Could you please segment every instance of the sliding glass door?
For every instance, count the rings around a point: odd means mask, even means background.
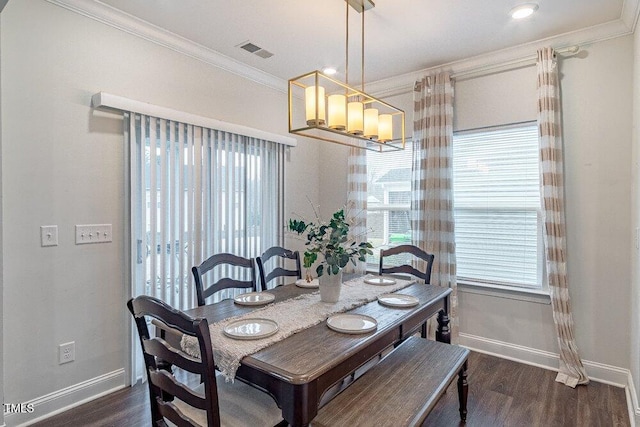
[[[275,142],[207,128],[131,113],[129,117],[131,222],[131,251],[132,297],[143,294],[154,296],[181,310],[195,307],[196,301],[191,268],[215,253],[227,252],[246,257],[256,257],[268,248],[283,242],[283,183],[284,145]],[[136,380],[142,377],[143,360],[135,357],[134,370]]]

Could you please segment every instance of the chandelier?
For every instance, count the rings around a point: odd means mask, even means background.
[[[403,111],[364,92],[364,11],[374,7],[373,0],[346,0],[346,59],[345,84],[316,70],[289,80],[288,91],[289,132],[320,140],[382,152],[405,149],[405,116]],[[348,86],[349,71],[348,67],[349,5],[362,14],[361,37],[362,48],[361,65],[361,90]]]

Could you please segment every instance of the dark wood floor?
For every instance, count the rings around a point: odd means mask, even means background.
[[[490,356],[472,352],[469,361],[469,394],[467,426],[577,426],[630,426],[624,389],[593,382],[586,386],[579,386],[573,389],[555,382],[555,372],[550,371]],[[146,385],[139,385],[122,390],[48,419],[35,425],[43,427],[92,426],[121,426],[134,427],[151,425]],[[427,419],[427,426],[443,427],[460,425],[455,381]]]

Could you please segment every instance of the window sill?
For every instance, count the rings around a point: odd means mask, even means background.
[[[520,288],[513,288],[505,286],[464,282],[458,281],[458,292],[483,295],[502,298],[545,304],[550,304],[551,302],[549,291],[547,290]]]

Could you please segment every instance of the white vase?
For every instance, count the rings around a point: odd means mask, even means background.
[[[319,285],[321,301],[331,303],[336,303],[339,299],[340,292],[342,283],[342,268],[337,274],[332,274],[330,275],[325,272],[322,276],[319,277]]]

